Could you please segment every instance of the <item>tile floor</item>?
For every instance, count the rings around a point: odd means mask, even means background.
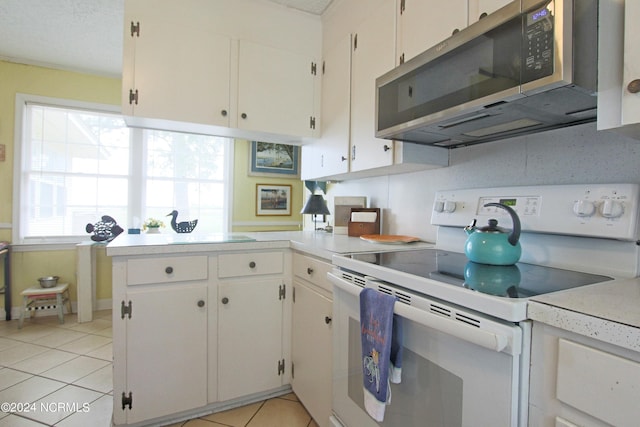
[[[23,329],[18,329],[16,319],[8,322],[0,320],[0,406],[0,427],[83,426],[107,427],[111,425],[112,401],[112,344],[111,311],[95,312],[93,322],[79,324],[75,314],[65,314],[65,324],[59,324],[56,316],[45,316],[25,320]],[[174,424],[170,427],[214,427],[218,426],[237,427],[318,427],[293,393],[219,413]],[[14,405],[8,411],[5,404]]]

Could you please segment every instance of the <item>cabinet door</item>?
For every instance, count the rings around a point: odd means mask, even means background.
[[[314,77],[312,73],[312,62],[310,58],[281,49],[241,40],[239,45],[238,86],[238,128],[278,134],[313,137],[311,122],[313,117],[314,93]]]
[[[394,59],[395,51],[395,2],[391,0],[385,0],[359,28],[353,36],[352,51],[351,110],[351,171],[359,171],[393,164],[393,158],[392,141],[375,138],[376,97],[375,88],[375,79],[393,68],[395,63]]]
[[[282,359],[283,300],[279,298],[282,279],[264,279],[251,281],[220,284],[218,290],[219,309],[218,338],[218,373],[219,385],[218,394],[221,401],[273,389],[282,385],[281,375],[278,371],[278,364]]]
[[[487,15],[492,13],[514,0],[469,0],[469,25],[476,22],[487,14]]]
[[[163,119],[211,125],[229,126],[230,54],[230,38],[215,33],[215,26],[194,24],[193,14],[206,13],[202,10],[202,3],[191,0],[182,1],[179,7],[172,1],[137,0],[126,2],[125,43],[123,74],[122,101],[125,114],[144,118]],[[129,90],[137,93],[137,102],[129,103]],[[131,23],[139,24],[139,33],[131,34]]]
[[[640,2],[636,1],[625,1],[624,48],[622,102],[622,125],[640,124],[640,82],[640,49],[638,49],[638,43],[640,32],[636,26],[640,17]],[[636,129],[635,137],[638,138],[640,134],[640,130]],[[630,86],[631,82],[635,83]]]
[[[322,66],[322,132],[321,139],[318,145],[318,149],[314,156],[316,163],[315,168],[318,172],[319,177],[345,173],[349,171],[349,152],[350,94],[351,56],[351,34],[344,38],[332,49],[326,53]]]
[[[203,284],[182,284],[157,286],[127,291],[127,300],[131,302],[132,312],[131,317],[123,320],[126,324],[127,390],[113,390],[116,395],[124,392],[127,396],[131,393],[133,400],[131,407],[127,414],[127,423],[134,423],[207,405],[207,305],[207,285]]]
[[[292,357],[294,369],[291,387],[319,426],[324,427],[329,425],[329,418],[331,414],[332,388],[332,331],[331,327],[332,301],[320,294],[298,280],[294,285],[295,289],[295,299],[293,304],[292,349]]]
[[[467,25],[467,0],[450,0],[443,2],[436,2],[420,0],[403,0],[404,7],[400,10],[398,29],[398,51],[399,57],[406,61],[421,53],[451,36],[454,31],[464,29]]]

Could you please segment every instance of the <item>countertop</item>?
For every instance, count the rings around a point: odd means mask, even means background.
[[[425,242],[392,245],[388,244],[377,244],[365,241],[359,238],[345,235],[337,235],[320,231],[291,231],[289,232],[248,232],[221,234],[177,234],[172,232],[157,234],[121,235],[107,245],[107,256],[130,256],[152,254],[211,252],[235,250],[246,250],[290,248],[331,261],[333,254],[391,250],[406,250],[433,247],[433,243]]]
[[[640,351],[640,277],[631,279],[621,279],[582,287],[535,297],[528,303],[528,317],[533,320],[542,322],[559,328],[635,351]]]

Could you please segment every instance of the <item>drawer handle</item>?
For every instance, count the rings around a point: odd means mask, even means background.
[[[228,304],[229,300],[227,297],[223,297],[225,298],[222,298],[221,303],[225,305]]]
[[[205,306],[205,304],[204,300],[200,300],[197,302],[197,306],[201,308]]]
[[[332,318],[328,316],[325,316],[325,323],[328,325],[332,322]]]
[[[249,263],[249,267],[252,269],[256,267],[256,263],[253,261],[252,261]]]
[[[173,272],[173,267],[169,266],[165,268],[165,273],[168,274],[172,274]]]
[[[307,274],[310,275],[312,274],[314,270],[310,267],[308,268],[307,269]]]

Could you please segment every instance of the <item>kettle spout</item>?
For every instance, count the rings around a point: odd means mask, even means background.
[[[464,230],[467,235],[470,235],[476,231],[476,226],[477,220],[475,219],[474,218],[470,225],[464,227]]]

